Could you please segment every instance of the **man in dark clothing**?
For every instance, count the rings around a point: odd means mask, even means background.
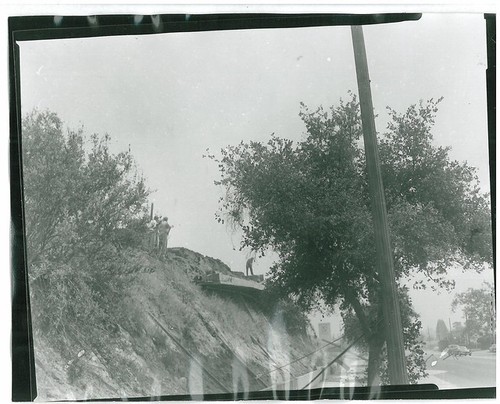
[[[250,270],[252,276],[254,275],[253,271],[253,267],[254,257],[250,257],[246,262],[246,276],[248,276]]]

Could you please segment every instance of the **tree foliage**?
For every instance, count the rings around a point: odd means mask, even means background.
[[[105,315],[103,308],[97,301],[111,301],[117,290],[117,279],[111,278],[133,268],[134,264],[127,261],[127,257],[119,252],[124,246],[124,233],[133,229],[138,239],[129,243],[140,243],[141,236],[146,230],[147,211],[146,200],[149,192],[146,188],[144,179],[138,175],[130,151],[113,154],[109,148],[110,137],[94,135],[87,139],[82,130],[64,132],[62,121],[55,113],[35,110],[24,117],[22,128],[25,229],[27,242],[28,271],[32,296],[34,319],[43,331],[56,336],[65,331],[66,319],[72,318],[93,323],[98,327]]]
[[[439,319],[436,326],[436,336],[438,340],[443,340],[449,336],[449,332],[448,328],[445,323],[444,320],[440,319]]]
[[[269,285],[275,292],[290,296],[306,310],[316,305],[320,298],[331,308],[340,303],[345,318],[353,312],[373,354],[373,366],[377,366],[385,338],[380,322],[380,287],[375,262],[375,250],[364,154],[360,141],[362,134],[358,102],[353,94],[348,101],[340,100],[339,104],[326,111],[321,107],[312,112],[302,105],[301,117],[306,127],[304,139],[297,142],[272,135],[267,143],[251,142],[226,147],[219,158],[211,156],[218,164],[222,176],[216,183],[227,190],[216,217],[220,222],[228,220],[243,231],[242,248],[249,247],[263,254],[268,249],[275,251],[280,258],[271,269]],[[467,268],[482,269],[484,261],[491,262],[491,234],[488,199],[480,193],[475,170],[467,165],[449,159],[449,148],[435,147],[431,133],[439,101],[431,100],[410,106],[402,115],[389,108],[390,122],[379,146],[395,263],[396,280],[422,272],[439,287],[448,286],[445,275],[450,265],[458,263]],[[419,323],[414,314],[407,310],[402,322],[411,321],[418,329]],[[414,334],[406,332],[406,344],[420,345]],[[425,283],[419,283],[415,287],[425,287]],[[372,370],[370,380],[377,376]],[[419,369],[425,365],[419,361]]]
[[[494,290],[492,285],[488,283],[484,283],[484,287],[479,289],[470,288],[465,292],[456,294],[452,302],[452,310],[461,309],[465,318],[465,329],[470,338],[477,338],[494,334],[496,326],[495,321],[495,305]]]
[[[144,217],[144,205],[148,193],[143,179],[136,174],[131,151],[112,154],[109,149],[110,136],[100,137],[94,134],[87,146],[82,130],[63,133],[62,123],[55,113],[35,111],[23,119],[23,173],[28,251],[31,264],[35,264],[46,258],[52,260],[68,259],[75,252],[96,253],[107,244],[116,242],[120,229],[125,228]]]
[[[467,269],[471,268],[480,271],[484,268],[483,263],[492,263],[491,226],[491,217],[488,198],[480,190],[476,169],[468,165],[451,159],[449,155],[450,147],[438,147],[433,144],[432,129],[440,100],[431,101],[410,106],[405,113],[400,114],[389,108],[391,118],[384,136],[381,141],[380,150],[384,183],[389,213],[391,217],[391,231],[394,245],[395,261],[398,266],[398,272],[409,276],[409,270],[417,270],[425,273],[429,279],[441,286],[447,286],[444,276],[450,267],[458,264]]]

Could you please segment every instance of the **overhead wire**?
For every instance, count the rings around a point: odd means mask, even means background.
[[[300,389],[303,390],[310,385],[322,375],[326,370],[327,369],[341,357],[355,344],[363,337],[364,337],[365,333],[362,333],[361,335],[357,337],[354,341],[349,344],[347,348],[346,348],[330,362],[307,384],[303,387]]]
[[[316,353],[331,345],[333,345],[338,341],[344,338],[345,336],[346,335],[342,335],[342,336],[336,339],[313,351],[284,365],[277,367],[276,367],[268,372],[260,374],[258,377],[260,378],[261,377],[269,374],[273,372],[281,369],[291,365]]]
[[[300,389],[303,390],[309,386],[316,380],[332,365],[340,358],[353,346],[362,338],[365,336],[365,332],[363,332],[354,340],[338,355],[321,370],[310,382]],[[382,320],[383,319],[379,319],[377,323],[377,326]]]

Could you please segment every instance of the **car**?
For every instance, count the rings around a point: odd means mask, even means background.
[[[492,344],[489,349],[490,352],[492,352],[496,353],[496,344]]]
[[[458,349],[458,355],[461,356],[471,356],[471,350],[464,346],[459,346]]]
[[[460,349],[459,345],[454,344],[450,344],[446,349],[446,353],[449,355],[458,356],[460,355]]]

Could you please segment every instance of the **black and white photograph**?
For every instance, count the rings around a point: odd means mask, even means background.
[[[242,28],[169,30],[168,15],[132,15],[131,24],[152,26],[150,34],[75,35],[18,39],[19,148],[26,283],[36,384],[36,401],[85,400],[178,397],[195,400],[227,395],[232,399],[312,399],[334,390],[340,399],[350,399],[363,390],[368,398],[384,398],[386,386],[443,390],[496,388],[496,325],[491,185],[487,81],[488,53],[487,19],[483,13],[428,13],[392,19],[381,15],[358,25],[346,22],[290,26],[260,27],[257,16]],[[67,16],[50,16],[54,29],[64,26]],[[101,15],[87,16],[89,27],[102,25]],[[197,16],[182,15],[186,23]]]

